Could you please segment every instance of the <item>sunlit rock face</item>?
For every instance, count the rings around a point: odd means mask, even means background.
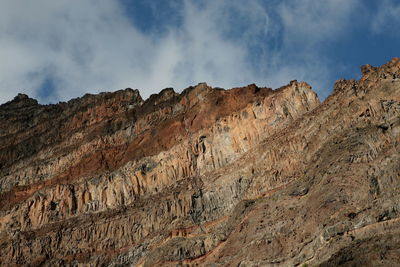
[[[202,83],[178,93],[168,88],[144,101],[137,90],[127,89],[111,93],[91,95],[54,105],[43,105],[21,93],[13,100],[0,106],[0,265],[89,266],[105,265],[116,266],[294,266],[305,264],[326,266],[349,265],[393,266],[400,261],[400,146],[400,59],[394,59],[381,67],[363,66],[361,80],[341,80],[336,83],[332,94],[322,104],[307,83],[294,81],[278,89],[260,88],[255,85],[225,90]]]

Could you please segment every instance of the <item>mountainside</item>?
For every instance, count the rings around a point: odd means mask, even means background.
[[[166,89],[144,101],[137,90],[129,89],[86,96],[54,105],[43,105],[21,93],[13,100],[0,106],[0,265],[87,266],[326,266],[397,266],[400,260],[400,59],[396,58],[381,67],[363,66],[361,80],[337,80],[332,94],[322,104],[307,83],[294,81],[280,89],[260,88],[255,85],[227,90],[211,87],[203,83],[178,93],[171,89]]]

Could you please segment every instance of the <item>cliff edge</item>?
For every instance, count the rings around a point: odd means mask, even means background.
[[[276,90],[251,85],[225,90],[202,83],[177,93],[170,87],[144,101],[138,91],[130,89],[85,96],[55,105],[43,105],[23,94],[0,106],[0,265],[135,266],[297,266],[304,265],[335,266],[339,265],[390,266],[400,262],[400,153],[400,59],[396,58],[381,67],[363,66],[361,80],[337,80],[332,94],[322,104],[307,83],[294,81]]]

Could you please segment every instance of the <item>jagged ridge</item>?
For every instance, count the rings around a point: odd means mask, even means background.
[[[92,95],[56,105],[44,106],[22,95],[0,107],[0,152],[1,176],[0,263],[4,265],[33,263],[73,265],[77,263],[110,264],[132,264],[150,266],[185,264],[197,265],[217,264],[243,266],[277,264],[286,265],[306,263],[327,265],[348,260],[363,262],[357,249],[364,249],[369,239],[379,235],[388,245],[384,252],[377,246],[371,246],[366,262],[393,263],[396,259],[398,204],[399,152],[399,58],[379,68],[364,66],[361,81],[337,81],[333,94],[321,104],[309,85],[295,81],[275,91],[253,85],[227,90],[212,88],[203,83],[178,94],[168,88],[144,101],[136,91],[130,89],[106,94]]]

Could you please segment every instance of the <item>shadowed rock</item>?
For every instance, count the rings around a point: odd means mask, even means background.
[[[351,265],[395,265],[399,258],[400,205],[399,201],[400,169],[400,59],[394,59],[381,67],[363,66],[361,80],[340,80],[335,84],[333,93],[322,104],[307,83],[294,81],[276,90],[251,85],[225,90],[202,83],[178,93],[168,88],[144,101],[137,90],[128,89],[115,92],[90,95],[53,105],[41,105],[27,96],[20,94],[13,100],[0,106],[0,265],[66,265],[203,266],[276,266],[320,265],[324,266]]]

